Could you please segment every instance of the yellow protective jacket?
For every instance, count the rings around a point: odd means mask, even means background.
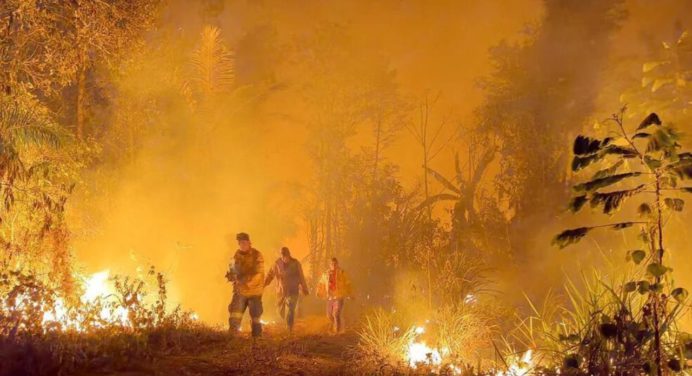
[[[234,289],[234,293],[244,296],[257,296],[262,295],[264,287],[264,282],[265,278],[264,271],[264,261],[262,253],[252,247],[249,251],[245,252],[237,250],[234,255],[234,260],[233,267],[235,274]]]
[[[316,295],[321,298],[326,299],[340,299],[352,296],[352,287],[351,282],[344,270],[338,267],[335,274],[336,278],[335,285],[335,289],[329,293],[330,271],[324,272],[318,283],[316,290]]]

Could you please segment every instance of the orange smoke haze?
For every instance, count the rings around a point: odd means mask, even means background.
[[[527,37],[525,31],[541,24],[544,4],[538,0],[480,1],[294,1],[223,1],[195,2],[176,0],[166,6],[157,31],[151,33],[145,50],[132,52],[133,67],[126,66],[114,78],[114,110],[98,116],[114,123],[136,120],[145,137],[122,162],[106,164],[88,173],[69,205],[69,219],[77,262],[90,272],[107,269],[114,273],[132,273],[153,264],[171,280],[171,300],[197,312],[203,321],[225,323],[232,288],[223,277],[235,247],[234,233],[248,231],[255,247],[264,253],[267,267],[277,258],[280,246],[288,246],[296,257],[303,260],[309,252],[303,213],[307,198],[305,190],[314,177],[309,147],[309,125],[320,112],[314,103],[305,100],[304,90],[316,79],[303,59],[315,52],[303,43],[317,35],[320,28],[336,25],[344,34],[322,48],[339,50],[343,59],[329,64],[344,82],[366,79],[371,67],[384,64],[392,74],[397,93],[413,109],[424,97],[440,97],[433,108],[432,123],[445,123],[448,129],[475,124],[474,111],[486,98],[476,82],[494,71],[489,49],[504,40],[520,43]],[[199,103],[191,110],[180,90],[189,80],[190,57],[200,42],[200,34],[206,25],[217,26],[224,45],[234,54],[234,91],[217,98],[210,110]],[[651,24],[683,15],[687,3],[679,1],[650,2],[630,0],[624,3],[629,15],[612,38],[608,64],[615,67],[621,60],[644,53],[642,40],[661,40],[661,34],[651,34]],[[400,166],[397,174],[408,189],[422,180],[418,147],[410,133],[403,129],[384,152],[385,158]],[[462,133],[431,163],[445,173],[453,171],[452,155],[466,145]],[[559,226],[550,223],[535,233],[536,253],[555,254],[548,241]],[[597,102],[599,116],[610,113],[620,105],[605,83]],[[138,101],[157,100],[164,104],[165,114],[135,113]],[[353,151],[372,144],[368,131],[363,131],[348,141]],[[561,254],[546,258],[542,267],[579,256]],[[128,139],[115,126],[109,136],[114,140]],[[412,109],[403,121],[416,122],[416,112]],[[253,91],[256,87],[269,88],[260,95]],[[441,208],[437,214],[447,219],[447,211]],[[150,131],[164,126],[166,131]]]

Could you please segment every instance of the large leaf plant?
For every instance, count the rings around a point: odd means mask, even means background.
[[[613,218],[626,202],[637,208],[636,213],[631,209],[618,215],[625,218],[613,222],[593,224],[565,230],[554,238],[553,243],[562,248],[577,242],[594,230],[639,228],[640,249],[628,251],[626,257],[639,271],[637,280],[625,281],[619,293],[613,290],[613,298],[617,301],[616,308],[594,313],[593,330],[564,338],[573,342],[572,352],[564,362],[565,371],[578,374],[582,373],[615,374],[620,371],[661,375],[681,371],[690,345],[685,337],[675,330],[675,320],[684,308],[688,293],[684,288],[673,286],[670,266],[666,264],[665,227],[668,218],[684,210],[683,194],[692,192],[692,153],[681,150],[680,135],[672,125],[664,124],[656,113],[651,113],[632,131],[628,131],[624,123],[625,107],[606,121],[613,128],[606,138],[598,139],[580,135],[576,137],[573,148],[572,171],[580,175],[590,170],[596,172],[573,186],[575,196],[570,200],[569,209],[576,214],[587,205]],[[642,304],[631,304],[636,296]]]

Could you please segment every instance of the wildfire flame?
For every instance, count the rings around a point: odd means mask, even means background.
[[[411,342],[408,347],[408,358],[409,364],[412,368],[416,368],[418,364],[422,363],[431,365],[436,366],[442,364],[442,358],[439,351],[436,349],[428,347],[425,343],[421,342]]]
[[[530,349],[526,351],[518,362],[513,363],[509,366],[507,371],[498,371],[495,376],[521,376],[529,374],[529,373],[533,367],[532,356],[532,351]]]
[[[125,326],[129,325],[128,313],[127,309],[120,307],[112,308],[105,304],[99,303],[107,303],[109,299],[113,296],[114,288],[109,282],[110,270],[104,270],[99,272],[95,273],[84,279],[82,284],[84,291],[80,298],[81,303],[88,306],[93,306],[100,305],[99,319],[108,324],[117,324]],[[42,321],[45,328],[47,324],[56,323],[65,329],[73,329],[79,331],[84,331],[80,324],[84,318],[79,314],[72,315],[63,298],[57,298],[53,306],[43,314]]]
[[[444,365],[455,374],[462,374],[462,369],[448,361],[451,351],[447,348],[440,349],[429,347],[426,343],[415,338],[408,345],[405,357],[410,367],[415,369],[420,365],[430,366],[437,371]],[[497,371],[496,376],[521,376],[528,375],[533,368],[532,351],[529,349],[519,358],[509,365],[507,371]],[[412,329],[417,337],[425,333],[425,326],[418,326]],[[398,326],[393,328],[395,332],[399,330]]]
[[[111,293],[107,283],[109,276],[110,272],[109,270],[106,270],[92,274],[85,282],[84,287],[85,292],[81,297],[82,302],[93,302],[99,298],[103,298]]]
[[[438,368],[442,366],[444,360],[443,358],[449,355],[449,349],[443,348],[441,351],[436,348],[431,348],[424,341],[412,340],[408,346],[406,356],[407,361],[410,367],[415,369],[422,364],[436,368]],[[424,326],[418,326],[414,328],[414,333],[418,336],[424,334],[426,330]],[[456,374],[460,374],[460,370],[455,366],[450,364],[452,371]],[[396,332],[399,328],[395,327]],[[429,321],[425,320],[427,324]]]

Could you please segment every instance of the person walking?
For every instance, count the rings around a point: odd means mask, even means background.
[[[249,235],[241,232],[236,237],[238,244],[238,248],[235,253],[233,258],[233,262],[230,266],[230,270],[226,274],[226,278],[233,283],[233,293],[232,300],[228,307],[229,313],[229,331],[234,335],[239,332],[241,323],[245,310],[249,308],[249,313],[252,321],[251,328],[253,338],[261,337],[262,331],[261,316],[263,312],[262,301],[262,297],[264,286],[264,260],[262,254],[252,246]]]
[[[324,273],[320,279],[317,288],[317,296],[327,300],[326,308],[327,316],[330,321],[332,333],[339,334],[342,330],[342,313],[345,299],[352,296],[352,289],[350,280],[344,270],[340,268],[338,260],[335,257],[331,259],[329,270]]]
[[[300,292],[307,296],[309,293],[305,279],[301,263],[296,259],[292,257],[289,248],[281,247],[281,254],[269,271],[266,277],[264,285],[266,287],[276,278],[277,306],[280,317],[286,321],[289,332],[292,332],[294,325],[296,307],[298,303]]]

